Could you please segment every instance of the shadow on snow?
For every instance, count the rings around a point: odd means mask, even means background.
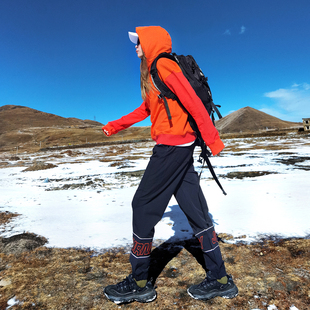
[[[191,228],[184,213],[183,213],[178,205],[170,206],[171,211],[165,212],[163,218],[170,218],[174,223],[173,225],[174,235],[160,245],[155,248],[151,253],[151,258],[149,272],[149,277],[154,285],[158,277],[164,269],[169,262],[181,252],[183,248],[187,250],[197,261],[201,265],[203,269],[207,271],[200,244],[197,238],[195,237]],[[177,271],[173,268],[169,268],[166,272],[165,276],[172,278],[177,277]],[[216,224],[213,219],[213,215],[209,213],[210,219],[211,217],[213,223]]]

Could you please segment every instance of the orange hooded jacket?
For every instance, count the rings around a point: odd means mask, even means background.
[[[155,87],[150,77],[152,88],[146,99],[139,108],[117,120],[108,123],[103,129],[106,135],[114,134],[138,122],[143,120],[150,115],[152,124],[151,129],[151,134],[152,138],[157,144],[174,145],[180,145],[192,142],[197,138],[189,123],[187,114],[176,101],[167,98],[168,103],[172,119],[169,121],[163,100],[158,98],[159,93]],[[214,155],[218,154],[224,147],[218,133],[200,99],[195,92],[177,64],[169,59],[161,58],[157,64],[158,73],[167,86],[175,93],[189,113],[193,116],[201,133],[203,139]],[[170,36],[166,30],[158,26],[150,26],[148,27],[137,27],[136,32],[138,35],[143,52],[146,57],[149,70],[153,61],[162,52],[171,53],[172,48],[172,44]]]

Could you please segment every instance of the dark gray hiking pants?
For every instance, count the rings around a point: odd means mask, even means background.
[[[133,246],[131,251],[130,260],[132,267],[133,277],[137,280],[147,279],[150,260],[150,256],[154,231],[154,226],[160,221],[173,194],[174,195],[180,207],[185,214],[192,228],[195,235],[200,242],[207,268],[211,271],[213,276],[218,279],[226,275],[224,264],[212,222],[208,214],[208,206],[200,186],[198,176],[193,166],[193,155],[194,145],[187,147],[182,147],[162,145],[156,145],[140,184],[136,192],[132,202],[133,214]]]

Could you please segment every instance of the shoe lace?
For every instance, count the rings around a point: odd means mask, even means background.
[[[218,283],[216,279],[211,279],[211,274],[212,273],[208,272],[206,278],[198,285],[201,287],[207,288],[210,287],[214,287],[218,285],[219,285],[219,281]]]
[[[131,275],[128,276],[122,281],[116,284],[117,288],[117,289],[124,290],[128,289],[127,288],[131,289],[135,283]]]
[[[198,285],[201,287],[206,287],[204,288],[214,286],[215,282],[213,281],[211,281],[207,278],[206,278]]]

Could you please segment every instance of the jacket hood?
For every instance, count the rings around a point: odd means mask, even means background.
[[[168,32],[163,28],[159,26],[149,26],[145,27],[136,27],[136,33],[138,34],[141,46],[147,60],[148,67],[150,67],[153,61],[159,54],[164,52],[171,53],[172,49],[172,43],[171,38]]]

